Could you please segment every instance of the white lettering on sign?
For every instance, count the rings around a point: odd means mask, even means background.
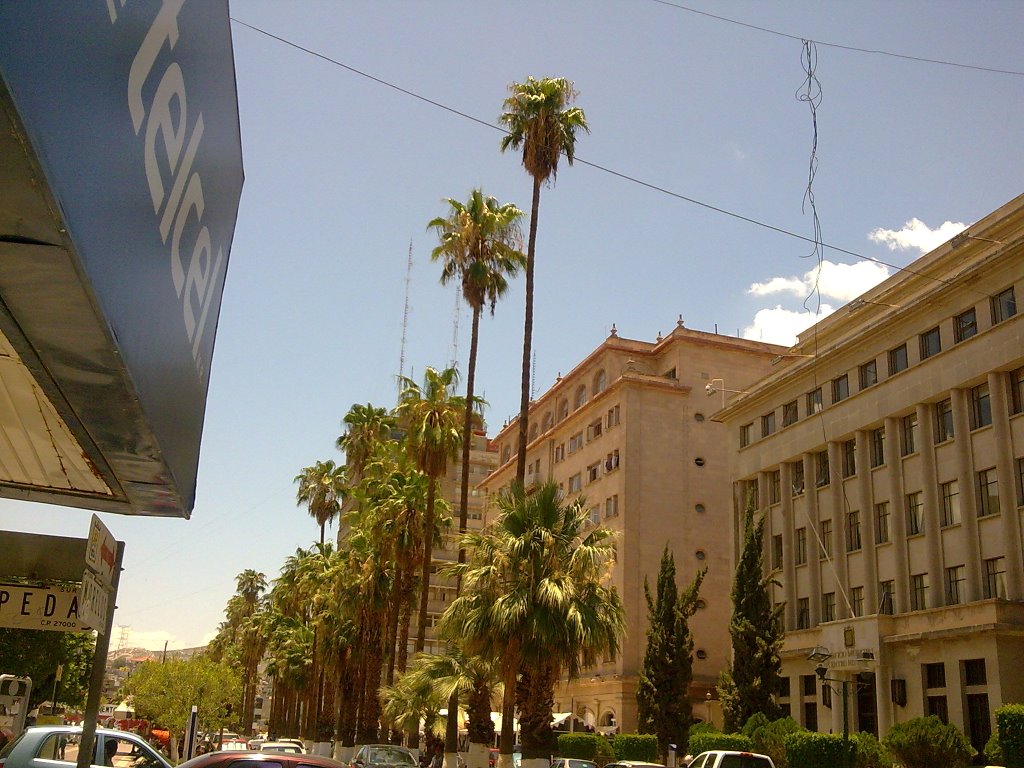
[[[78,605],[78,613],[80,621],[104,635],[106,628],[110,592],[97,577],[87,570],[83,575],[83,580],[79,588]]]
[[[203,113],[199,112],[188,130],[189,114],[185,76],[177,61],[169,61],[160,72],[157,62],[165,48],[172,54],[179,38],[178,15],[186,0],[164,0],[130,67],[127,86],[128,109],[136,135],[143,131],[143,165],[162,241],[166,246],[170,235],[169,264],[172,283],[181,304],[182,320],[199,377],[205,378],[206,373],[200,350],[216,279],[223,265],[223,247],[214,248],[212,235],[202,220],[206,205],[201,174],[191,169],[204,132]],[[149,105],[145,100],[143,91],[158,73],[160,77]],[[117,23],[117,13],[111,12],[111,23]]]
[[[74,586],[41,587],[0,584],[0,626],[5,627],[25,629],[41,629],[65,631],[76,631],[88,629],[78,617],[78,589]]]

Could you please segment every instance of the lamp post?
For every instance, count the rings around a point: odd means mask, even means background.
[[[816,646],[808,656],[808,660],[816,663],[815,672],[822,684],[828,686],[830,690],[842,697],[843,749],[843,768],[852,768],[849,733],[848,704],[849,681],[845,679],[839,680],[826,677],[827,671],[825,663],[832,655],[828,649],[822,646]],[[842,687],[838,690],[827,683],[839,683]]]

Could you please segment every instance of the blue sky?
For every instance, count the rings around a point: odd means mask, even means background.
[[[191,521],[102,516],[113,533],[127,544],[116,622],[132,645],[184,647],[202,643],[215,629],[239,572],[252,567],[273,578],[286,557],[318,536],[316,525],[295,503],[294,475],[319,459],[343,460],[334,448],[342,416],[354,402],[393,405],[400,358],[407,254],[413,251],[405,361],[406,376],[452,361],[455,316],[460,317],[456,360],[465,365],[469,317],[456,311],[454,290],[439,287],[426,222],[444,212],[443,197],[466,198],[473,187],[529,210],[531,184],[516,155],[499,153],[496,120],[509,83],[529,75],[573,79],[593,132],[579,140],[576,166],[560,165],[557,183],[542,192],[537,251],[536,392],[542,392],[606,338],[613,322],[622,336],[648,340],[671,330],[680,314],[690,328],[786,343],[801,323],[815,261],[810,243],[737,217],[813,238],[813,222],[803,202],[814,135],[810,106],[796,97],[805,87],[802,38],[817,41],[814,72],[820,85],[814,198],[824,242],[899,268],[1020,193],[1024,170],[1019,127],[1024,124],[1024,6],[1015,0],[884,2],[565,0],[558,2],[302,2],[234,0],[231,15],[246,178],[222,306],[211,379],[195,510]],[[491,434],[518,410],[523,290],[521,280],[482,326],[478,381],[488,402]],[[823,309],[837,308],[893,270],[825,248],[821,284]],[[86,536],[88,512],[2,500],[0,507],[7,529]],[[352,71],[363,72],[450,109],[413,97]],[[1017,74],[923,62],[914,58],[948,61]]]

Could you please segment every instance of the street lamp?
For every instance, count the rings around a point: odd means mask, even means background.
[[[840,680],[826,677],[827,670],[825,663],[832,655],[828,648],[821,646],[816,646],[808,656],[808,660],[816,663],[815,672],[822,684],[838,695],[842,696],[842,707],[844,768],[852,768],[849,734],[848,701],[849,681],[845,679]],[[839,683],[842,688],[838,690],[827,683]]]

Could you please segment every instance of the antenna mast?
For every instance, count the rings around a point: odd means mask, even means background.
[[[453,330],[451,352],[451,361],[450,366],[456,369],[458,362],[458,351],[459,329],[461,310],[461,287],[457,285],[455,291],[455,297],[453,313]]]
[[[410,306],[409,298],[410,292],[411,274],[413,262],[412,251],[412,239],[410,238],[408,253],[407,270],[405,280],[405,291],[400,358],[400,365],[399,378],[403,377],[407,336],[408,321]]]

